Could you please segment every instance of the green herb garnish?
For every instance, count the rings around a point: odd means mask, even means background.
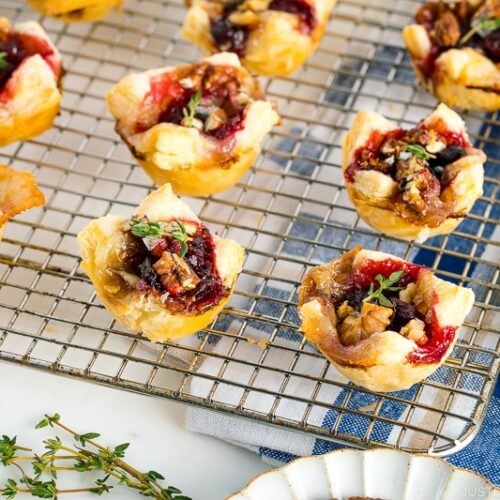
[[[7,56],[7,53],[5,52],[0,52],[0,70],[6,70],[10,68],[11,66],[11,64],[6,60]]]
[[[500,28],[500,17],[493,17],[489,15],[485,15],[479,19],[475,26],[474,26],[463,36],[459,42],[460,45],[467,43],[476,33],[480,33],[483,36],[485,36],[499,28]]]
[[[193,120],[194,120],[197,108],[201,101],[201,93],[198,91],[191,97],[186,107],[183,108],[182,111],[183,116],[188,127],[193,127]]]
[[[176,219],[176,223],[179,229],[175,229],[171,234],[172,238],[176,241],[181,243],[181,249],[179,255],[182,259],[186,255],[188,248],[187,242],[188,238],[187,232],[185,227],[183,223]]]
[[[132,234],[138,237],[143,238],[155,238],[161,236],[161,232],[162,233],[160,224],[155,222],[149,222],[144,219],[132,219],[130,222],[130,230]]]
[[[435,158],[435,155],[429,154],[426,150],[422,145],[418,144],[408,144],[404,152],[408,152],[419,159],[423,161],[425,161],[429,159],[430,158]]]
[[[362,302],[378,301],[380,305],[393,308],[393,303],[389,299],[383,295],[384,291],[397,291],[402,289],[403,287],[392,286],[396,283],[401,279],[403,275],[403,271],[396,271],[391,274],[386,280],[380,273],[374,278],[379,282],[379,286],[375,291],[374,283],[372,282],[369,289],[367,297]]]
[[[140,495],[160,500],[191,500],[180,491],[173,486],[164,487],[160,482],[165,479],[160,473],[153,471],[141,472],[123,460],[128,443],[124,443],[112,448],[103,446],[95,441],[100,435],[94,432],[78,433],[62,423],[60,415],[48,415],[36,425],[36,429],[52,427],[71,435],[72,441],[65,442],[57,436],[44,440],[45,454],[36,454],[32,449],[17,445],[16,438],[3,435],[0,439],[0,464],[7,468],[12,467],[20,473],[20,479],[7,478],[0,486],[0,496],[8,500],[12,500],[22,493],[34,497],[56,500],[61,494],[75,493],[87,493],[100,496],[119,486],[124,486],[133,489]],[[87,487],[67,488],[58,488],[58,474],[64,471],[70,471],[89,474],[89,483]],[[30,464],[33,470],[32,474],[22,465],[26,463]],[[101,476],[95,479],[96,472]]]

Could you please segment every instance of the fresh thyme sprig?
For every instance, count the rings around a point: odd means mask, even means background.
[[[7,60],[7,53],[2,51],[1,53],[0,51],[0,70],[5,70],[9,69],[11,65]]]
[[[374,278],[379,282],[379,286],[376,290],[373,282],[371,283],[368,292],[368,296],[362,301],[364,302],[377,301],[380,305],[393,308],[393,304],[388,298],[383,295],[384,291],[397,291],[402,289],[403,287],[392,286],[399,281],[403,275],[403,271],[397,271],[392,273],[388,278],[384,278],[380,273]]]
[[[188,237],[187,233],[186,228],[183,223],[176,219],[176,223],[179,229],[175,229],[171,234],[174,240],[181,244],[181,249],[179,255],[182,259],[186,254],[188,249],[187,240],[188,242]]]
[[[162,233],[160,224],[156,222],[150,222],[146,220],[142,219],[132,219],[129,224],[131,233],[136,236],[142,238],[155,238],[160,237]]]
[[[478,33],[484,36],[494,31],[500,27],[500,17],[493,17],[490,15],[486,15],[481,17],[477,23],[463,36],[459,42],[460,46],[466,43],[477,33]]]
[[[406,147],[405,151],[408,152],[419,159],[423,161],[425,161],[429,159],[430,158],[435,158],[435,155],[429,154],[426,150],[422,145],[418,144],[408,144]]]
[[[0,439],[0,463],[6,467],[14,467],[19,471],[21,476],[18,480],[9,477],[0,488],[0,495],[7,500],[12,500],[20,494],[28,494],[34,497],[57,500],[59,494],[83,492],[99,495],[109,492],[112,488],[121,485],[134,489],[141,495],[161,500],[191,500],[178,489],[172,486],[165,487],[159,483],[165,478],[156,471],[140,472],[123,460],[129,443],[120,444],[113,449],[98,444],[95,440],[101,436],[97,433],[91,432],[81,434],[62,424],[60,414],[47,415],[36,425],[36,429],[50,427],[59,429],[70,435],[74,442],[67,444],[57,436],[43,441],[46,452],[41,455],[36,454],[29,448],[18,446],[16,438],[3,435]],[[93,485],[86,488],[70,489],[60,489],[57,485],[57,473],[62,471],[93,472],[100,472],[104,475],[96,480]],[[33,469],[33,475],[28,475],[20,464],[24,462],[30,462]],[[110,484],[114,480],[115,484]]]
[[[183,108],[182,111],[183,116],[188,127],[193,127],[193,121],[195,117],[197,108],[201,101],[201,93],[198,91],[191,97],[186,107]]]

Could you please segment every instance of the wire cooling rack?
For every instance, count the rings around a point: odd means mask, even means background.
[[[342,0],[337,4],[326,34],[318,50],[295,76],[263,81],[269,97],[277,101],[285,123],[266,138],[262,155],[237,186],[212,198],[188,200],[200,217],[223,236],[234,238],[247,248],[246,262],[230,305],[209,329],[182,342],[153,345],[116,324],[96,299],[92,285],[80,268],[75,234],[92,219],[109,213],[128,214],[153,187],[113,130],[114,123],[106,111],[102,95],[120,78],[133,71],[194,61],[201,55],[179,35],[185,9],[179,0],[126,0],[123,11],[95,24],[63,24],[47,18],[40,19],[63,55],[66,71],[63,107],[54,128],[30,142],[13,144],[1,151],[0,160],[19,169],[34,171],[47,199],[45,207],[25,213],[9,223],[0,247],[0,359],[129,390],[168,398],[300,431],[331,441],[362,448],[374,445],[393,446],[413,451],[447,454],[466,446],[479,430],[498,372],[498,318],[498,203],[500,128],[497,115],[469,113],[466,120],[475,143],[489,154],[484,194],[467,220],[450,236],[434,238],[423,244],[409,244],[374,233],[360,221],[346,196],[339,165],[341,140],[358,109],[374,109],[405,125],[413,124],[430,112],[436,102],[418,87],[399,33],[419,4],[409,0]],[[308,267],[331,259],[358,243],[368,248],[387,251],[432,266],[440,276],[475,289],[476,302],[450,359],[431,378],[407,391],[380,396],[349,385],[297,331],[296,290]],[[0,0],[0,13],[15,22],[40,17],[18,0]]]

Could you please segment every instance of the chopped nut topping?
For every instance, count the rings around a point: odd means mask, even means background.
[[[406,288],[402,289],[399,293],[399,299],[409,303],[412,303],[416,292],[416,286],[414,283],[410,283]]]
[[[385,331],[387,327],[390,323],[390,319],[393,313],[393,308],[386,307],[371,303],[363,303],[361,310],[361,318],[363,333],[363,338],[367,338],[374,333]]]
[[[390,323],[390,319],[393,313],[392,308],[385,307],[370,303],[363,303],[360,314],[353,312],[345,317],[339,328],[339,334],[344,345],[353,345],[370,336],[374,333],[385,331]],[[344,302],[341,306],[342,308],[346,303]]]
[[[182,87],[186,89],[190,89],[194,88],[195,82],[190,78],[187,77],[180,80],[179,83]]]
[[[349,305],[347,300],[346,299],[339,307],[337,311],[337,316],[339,320],[342,320],[346,318],[346,317],[354,312],[354,308]]]
[[[227,121],[227,116],[224,110],[220,108],[218,108],[210,114],[206,120],[204,126],[206,131],[214,130],[218,128]]]
[[[354,345],[361,341],[363,337],[362,332],[361,317],[354,315],[349,315],[343,321],[339,328],[339,332],[343,345]]]
[[[229,21],[235,24],[245,26],[250,26],[259,23],[259,17],[256,13],[251,10],[239,11],[241,10],[235,10],[228,18]]]
[[[410,320],[406,325],[402,327],[400,333],[404,336],[416,342],[423,341],[426,336],[425,331],[425,326],[424,322],[417,318],[413,318],[415,319]]]
[[[436,42],[440,47],[453,47],[458,43],[461,37],[461,31],[459,22],[452,11],[446,11],[436,22],[434,26]]]
[[[160,259],[153,266],[153,268],[159,276],[163,286],[168,290],[170,294],[175,295],[183,291],[194,290],[200,281],[200,280],[196,274],[186,261],[176,254],[165,251]]]
[[[426,206],[425,200],[423,198],[420,189],[424,188],[426,184],[426,179],[425,172],[427,170],[420,160],[413,156],[408,160],[400,160],[397,165],[396,175],[396,179],[400,184],[400,188],[402,192],[402,199],[408,203],[412,208],[418,212],[423,211]]]

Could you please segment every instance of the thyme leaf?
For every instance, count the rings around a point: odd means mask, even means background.
[[[150,222],[144,219],[132,219],[129,224],[131,233],[136,236],[142,238],[156,238],[161,236],[161,225],[156,222]]]
[[[176,222],[178,229],[175,229],[171,234],[173,239],[181,244],[181,249],[179,255],[182,259],[186,254],[188,249],[187,240],[188,242],[188,237],[185,225],[177,219]]]
[[[408,152],[419,159],[423,161],[425,161],[429,159],[430,158],[435,158],[435,155],[429,154],[426,150],[422,145],[418,144],[408,144],[405,150],[407,152]]]
[[[2,51],[1,53],[0,51],[0,71],[9,69],[11,66],[11,65],[7,60],[7,53]]]
[[[381,305],[387,307],[393,307],[393,303],[384,295],[384,291],[397,291],[402,289],[404,287],[392,286],[396,283],[401,279],[403,275],[403,271],[397,271],[392,273],[388,278],[384,278],[380,273],[374,278],[379,282],[379,286],[376,290],[373,281],[370,285],[367,297],[363,298],[363,302],[377,301]]]
[[[190,99],[186,107],[183,108],[182,111],[183,116],[188,127],[193,127],[193,121],[195,117],[197,108],[201,101],[201,94],[198,90]]]
[[[494,31],[500,27],[500,18],[489,15],[484,15],[486,16],[481,17],[477,23],[463,36],[459,42],[460,46],[466,43],[477,33],[478,33],[484,36]]]
[[[191,500],[178,489],[172,486],[165,487],[159,482],[164,480],[164,476],[155,471],[141,472],[122,459],[130,443],[119,444],[114,449],[103,446],[94,440],[101,436],[94,432],[78,433],[62,423],[59,414],[47,415],[36,425],[37,429],[52,427],[65,432],[73,441],[62,440],[57,435],[42,441],[48,451],[42,455],[38,455],[29,448],[19,446],[15,437],[4,436],[0,437],[0,464],[6,467],[14,467],[21,472],[21,477],[18,481],[8,477],[0,487],[0,497],[10,500],[16,499],[20,493],[34,497],[56,500],[62,493],[88,493],[100,496],[119,486],[131,488],[143,496],[147,496],[160,500]],[[63,489],[57,486],[58,477],[56,472],[69,471],[94,474],[101,473],[101,477],[88,479],[94,482],[83,488]],[[29,462],[34,470],[33,476],[26,473],[20,464]]]

